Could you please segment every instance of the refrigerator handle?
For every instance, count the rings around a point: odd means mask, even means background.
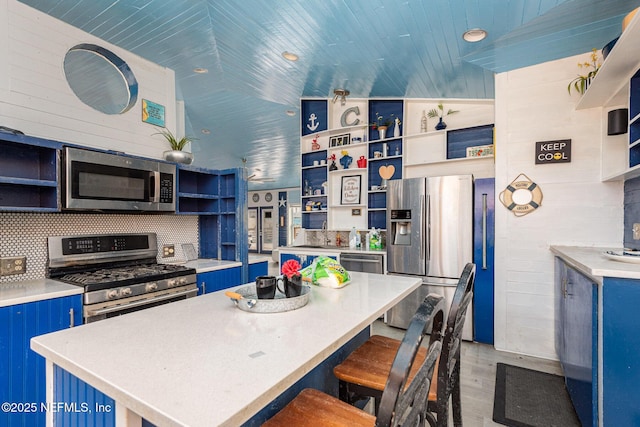
[[[487,194],[483,192],[482,197],[482,269],[485,270],[487,269]]]
[[[426,195],[426,216],[424,221],[421,221],[423,228],[426,221],[426,245],[425,243],[426,249],[426,260],[430,260],[430,254],[431,250],[430,246],[431,238],[431,224],[430,201],[430,195]],[[424,260],[424,253],[421,255]],[[424,230],[420,230],[423,232],[424,234]],[[423,203],[423,207],[425,206]],[[424,197],[423,200],[424,202]]]

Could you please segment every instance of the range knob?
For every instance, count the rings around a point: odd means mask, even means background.
[[[176,285],[177,284],[177,280],[175,279],[169,279],[167,283],[168,288],[169,287],[172,287]]]
[[[146,292],[151,292],[157,290],[158,284],[154,282],[155,283],[151,283],[147,284],[145,288]]]
[[[118,298],[119,293],[117,289],[114,289],[107,291],[107,298],[109,299],[113,299]]]
[[[183,285],[187,283],[187,278],[183,277],[184,278],[179,278],[179,282],[182,286]]]
[[[131,288],[122,288],[120,292],[123,297],[126,296],[128,296],[132,294]]]

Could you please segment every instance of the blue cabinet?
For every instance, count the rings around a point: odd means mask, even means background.
[[[235,267],[201,273],[197,274],[198,295],[200,295],[220,290],[239,285],[243,282],[241,278],[241,267]]]
[[[638,356],[640,349],[640,317],[637,310],[640,305],[640,280],[605,277],[602,289],[602,343],[603,371],[602,376],[603,426],[638,426],[640,421],[640,406],[638,402],[640,394],[640,360]]]
[[[295,259],[301,264],[302,268],[304,268],[312,264],[315,259],[321,255],[317,254],[294,254],[284,253],[280,252],[280,267],[285,262],[291,259]],[[337,260],[337,255],[327,255],[323,255]]]
[[[249,264],[249,277],[248,281],[254,281],[256,277],[268,275],[268,261],[252,263]]]
[[[557,257],[555,263],[556,311],[558,318],[555,339],[556,350],[564,373],[566,386],[577,414],[583,426],[598,426],[597,352],[597,312],[598,286],[589,278],[566,264]],[[631,424],[611,424],[605,423],[605,425],[633,425]]]
[[[473,299],[474,341],[490,344],[494,344],[494,269],[495,235],[495,178],[475,179],[474,184],[474,263],[477,265]]]
[[[0,133],[0,211],[23,211],[54,212],[60,210],[61,204],[58,183],[61,143],[22,135]]]
[[[45,370],[45,359],[30,349],[30,341],[32,337],[64,329],[74,325],[82,325],[82,301],[80,295],[70,296],[4,307],[0,308],[0,394],[3,402],[36,404],[35,411],[0,412],[0,426],[36,426],[45,425],[45,412],[41,410],[41,403],[46,405]]]

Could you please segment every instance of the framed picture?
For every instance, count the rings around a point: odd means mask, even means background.
[[[356,205],[360,204],[361,194],[361,175],[356,175],[354,176],[346,176],[342,177],[341,186],[341,205]]]
[[[351,215],[354,216],[361,216],[361,209],[357,208],[356,209],[352,209],[351,211]]]
[[[345,145],[350,145],[350,134],[345,134],[341,135],[335,136],[330,137],[330,141],[329,146],[332,147],[337,147]]]

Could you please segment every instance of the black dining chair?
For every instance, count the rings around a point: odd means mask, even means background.
[[[320,391],[312,389],[305,389],[273,417],[264,423],[265,427],[343,426],[347,427],[370,426],[424,426],[430,382],[442,347],[441,334],[444,323],[444,302],[442,296],[430,294],[423,301],[414,315],[394,357],[381,397],[377,417]],[[426,355],[415,371],[412,381],[408,383],[409,376],[417,354],[420,348],[425,349]],[[432,329],[428,349],[420,345],[430,325]]]
[[[475,264],[469,262],[464,268],[460,277],[450,306],[443,337],[442,351],[433,376],[429,395],[427,419],[432,426],[447,426],[449,421],[449,401],[451,397],[454,426],[461,427],[462,422],[460,379],[460,354],[462,334],[467,309],[473,297],[473,289],[475,278]],[[381,399],[393,360],[393,356],[401,344],[399,340],[375,334],[354,351],[340,364],[334,368],[334,374],[339,380],[339,396],[342,401],[352,404],[365,398],[374,398],[376,411],[381,410]],[[416,360],[418,366],[426,356],[426,349],[421,349],[418,353]],[[413,367],[412,372],[416,371],[418,367]]]

